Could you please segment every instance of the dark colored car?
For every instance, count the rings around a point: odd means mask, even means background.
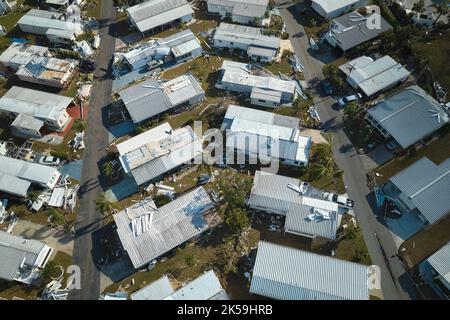
[[[83,60],[80,64],[79,66],[80,70],[88,72],[93,72],[96,68],[96,63],[94,61],[90,60]]]
[[[326,95],[332,95],[333,92],[332,87],[329,81],[325,80],[324,79],[321,83],[322,88],[324,91]]]

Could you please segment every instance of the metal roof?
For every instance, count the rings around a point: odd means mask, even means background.
[[[31,182],[6,173],[0,171],[0,191],[21,197],[25,197],[28,193],[28,191],[31,186]]]
[[[348,75],[347,81],[353,86],[357,86],[368,96],[369,96],[388,88],[409,76],[410,72],[404,67],[389,56],[384,56],[384,57],[363,65],[362,67],[360,61],[363,61],[358,58],[347,63],[341,67],[349,69],[351,65],[352,68]]]
[[[212,299],[219,300],[230,300],[222,287],[220,282],[213,270],[209,270],[200,276],[185,285],[163,300],[208,300]]]
[[[208,4],[230,8],[231,10],[230,14],[248,17],[264,17],[267,7],[269,0],[208,0]]]
[[[312,3],[315,3],[319,5],[325,12],[330,13],[345,7],[350,6],[359,2],[361,0],[312,0]]]
[[[181,196],[167,204],[155,210],[155,206],[147,202],[137,203],[128,208],[113,215],[116,224],[119,237],[124,248],[127,252],[135,268],[139,268],[189,240],[199,235],[210,228],[203,214],[214,207],[208,195],[202,186]],[[131,216],[138,217],[151,214],[153,212],[153,219],[147,231],[137,235],[133,232]]]
[[[24,65],[31,61],[34,56],[45,56],[49,54],[49,51],[47,47],[26,44],[17,42],[13,42],[0,56],[0,62],[9,65],[13,65],[15,66],[20,65]]]
[[[379,34],[393,28],[381,15],[375,13],[365,17],[355,11],[354,12],[332,19],[333,23],[331,28],[331,32],[341,50],[346,51],[365,42],[376,38]],[[376,15],[376,19],[380,21],[380,28],[369,28],[370,23],[367,23],[368,19],[375,19],[372,15]]]
[[[394,94],[386,98],[371,108],[366,112],[379,124],[405,149],[433,133],[449,121],[449,116],[439,103],[422,89],[415,84]]]
[[[270,101],[279,104],[281,101],[281,92],[277,91],[261,89],[262,88],[253,88],[251,92],[250,98],[259,100]]]
[[[450,284],[450,242],[447,243],[447,244],[442,247],[428,258],[427,260],[431,265],[439,274],[441,276]]]
[[[60,176],[59,172],[56,168],[26,161],[17,159],[15,159],[0,155],[0,172],[9,175],[15,176],[21,179],[34,183],[45,185],[49,184],[52,181]]]
[[[192,9],[186,0],[149,0],[127,9],[127,11],[130,17],[136,24],[140,32],[144,32],[191,14],[194,14]]]
[[[1,260],[0,267],[0,278],[10,281],[14,280],[17,274],[21,272],[21,265],[24,265],[32,267],[38,262],[39,255],[46,246],[43,242],[31,239],[25,239],[19,236],[15,236],[3,231],[0,231],[0,256]]]
[[[125,172],[130,172],[138,185],[145,183],[183,164],[188,163],[194,158],[202,154],[202,145],[200,140],[189,125],[172,131],[171,127],[167,122],[160,125],[117,145],[118,150],[120,155],[119,159]]]
[[[242,45],[273,49],[276,50],[279,48],[280,43],[280,39],[279,37],[263,35],[261,29],[261,28],[224,23],[221,23],[216,29],[214,35],[214,39],[215,45],[221,47],[220,43],[215,41],[222,41],[231,42]]]
[[[80,23],[71,22],[57,19],[60,15],[53,12],[41,10],[32,9],[29,11],[19,19],[17,23],[20,27],[23,25],[33,27],[37,34],[45,34],[46,31],[50,29],[63,30],[67,30],[72,32],[75,36],[82,33],[82,28]],[[46,30],[42,32],[35,27],[41,28]]]
[[[434,164],[429,158],[423,157],[405,169],[390,178],[390,180],[416,207],[427,220],[432,224],[450,212],[450,199],[449,195],[450,185],[450,158],[438,165]]]
[[[367,266],[316,254],[263,241],[259,241],[256,260],[251,281],[250,292],[259,295],[281,300],[369,300],[368,275],[369,270]]]
[[[38,79],[54,81],[55,80],[62,82],[67,81],[72,75],[76,71],[75,68],[76,64],[74,61],[55,58],[33,56],[27,64],[20,66],[16,73],[19,77],[23,76],[34,79]]]
[[[44,124],[44,122],[32,116],[30,116],[26,114],[19,114],[12,123],[10,127],[22,128],[39,131],[42,127]]]
[[[269,57],[274,57],[276,54],[276,49],[271,49],[263,48],[255,46],[250,46],[247,51],[247,54],[250,56]]]
[[[198,81],[193,75],[186,74],[164,83],[154,79],[148,79],[142,82],[138,83],[119,92],[121,98],[132,118],[135,123],[138,123],[174,108],[181,104],[190,100],[196,100],[193,98],[199,98],[205,94]]]
[[[252,189],[247,203],[251,208],[277,214],[286,216],[285,229],[292,232],[313,236],[318,236],[330,239],[335,239],[337,230],[343,211],[338,208],[337,204],[321,199],[322,193],[313,187],[309,186],[303,195],[302,195],[288,187],[288,183],[299,187],[301,183],[299,179],[282,176],[260,171],[256,171],[254,177]],[[309,220],[308,216],[314,213],[315,208],[319,208],[329,209],[331,219],[327,220]],[[304,200],[308,197],[308,201]]]
[[[174,291],[170,282],[169,278],[165,275],[141,289],[130,295],[132,300],[162,300],[173,293]]]
[[[62,114],[71,103],[73,98],[36,90],[14,86],[12,86],[5,95],[0,98],[0,111],[26,114],[41,119],[47,119],[55,121],[59,120]]]
[[[230,105],[227,110],[221,129],[227,131],[227,147],[231,146],[235,149],[248,152],[252,154],[260,154],[267,150],[271,156],[277,156],[273,154],[275,146],[278,146],[278,159],[279,158],[308,163],[311,141],[310,137],[300,136],[298,127],[298,119],[294,118],[277,116],[269,112],[248,108],[238,106]],[[284,123],[295,123],[296,127],[291,127],[279,124]],[[270,143],[271,147],[267,148]]]

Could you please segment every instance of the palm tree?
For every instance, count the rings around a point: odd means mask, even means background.
[[[113,172],[113,165],[111,161],[108,161],[102,165],[102,171],[105,176],[110,177],[112,176]]]
[[[40,194],[40,193],[36,191],[31,191],[28,195],[27,197],[28,199],[31,203],[35,202],[38,198]]]
[[[424,0],[420,0],[414,4],[412,8],[412,12],[413,11],[420,14],[424,12],[425,10],[425,2]]]
[[[436,25],[437,22],[442,15],[447,15],[449,12],[449,6],[450,0],[441,0],[441,2],[437,5],[435,5],[438,15],[433,24],[434,25]]]
[[[316,152],[319,157],[319,158],[327,160],[333,156],[332,150],[333,142],[333,137],[331,133],[325,133],[324,136],[326,142],[317,144],[315,148]]]
[[[360,114],[361,110],[356,102],[350,102],[344,109],[344,113],[345,117],[347,117],[352,120],[357,119],[358,115]]]
[[[50,208],[48,209],[47,210],[47,214],[50,218],[51,222],[52,222],[57,225],[64,225],[66,222],[66,220],[63,212],[60,210],[56,208]]]
[[[112,202],[108,200],[105,193],[101,193],[99,197],[95,200],[96,208],[104,215],[108,213],[111,213],[113,210],[118,208],[117,204]]]

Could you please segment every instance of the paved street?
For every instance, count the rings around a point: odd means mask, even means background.
[[[100,290],[100,274],[95,265],[94,261],[99,255],[101,237],[96,232],[101,226],[101,214],[95,209],[95,200],[103,190],[99,182],[100,172],[98,163],[106,154],[106,148],[108,144],[108,135],[106,117],[106,109],[111,102],[112,79],[109,74],[109,64],[114,51],[115,39],[111,34],[115,25],[109,23],[115,19],[116,13],[112,0],[104,0],[102,4],[100,21],[102,26],[99,32],[101,39],[101,45],[99,53],[96,58],[97,68],[94,73],[94,82],[90,99],[90,106],[88,118],[88,126],[86,140],[86,146],[80,186],[80,208],[77,215],[76,228],[76,235],[74,246],[73,263],[81,268],[81,290],[72,290],[70,299],[80,299],[84,300],[91,299],[95,300],[99,298]]]
[[[308,40],[303,28],[298,22],[294,16],[298,16],[296,8],[289,4],[283,6],[280,11],[285,21],[287,30],[290,35],[296,53],[305,67],[304,74],[306,83],[315,95],[314,99],[325,130],[333,132],[334,142],[333,151],[336,162],[344,172],[344,180],[348,194],[356,203],[354,209],[373,263],[379,266],[382,274],[381,285],[385,299],[409,299],[414,298],[412,285],[402,265],[396,256],[397,250],[390,232],[377,218],[369,203],[369,190],[366,184],[366,170],[360,158],[344,131],[342,125],[342,114],[331,107],[336,101],[333,97],[323,97],[318,80],[323,79],[322,69],[323,63],[308,53]]]

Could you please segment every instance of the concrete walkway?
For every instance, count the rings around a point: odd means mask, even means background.
[[[30,238],[41,241],[45,243],[57,251],[61,251],[66,253],[72,256],[73,252],[74,237],[72,233],[52,228],[38,224],[25,220],[19,220],[15,226],[13,230],[13,234],[22,236],[26,238]]]

